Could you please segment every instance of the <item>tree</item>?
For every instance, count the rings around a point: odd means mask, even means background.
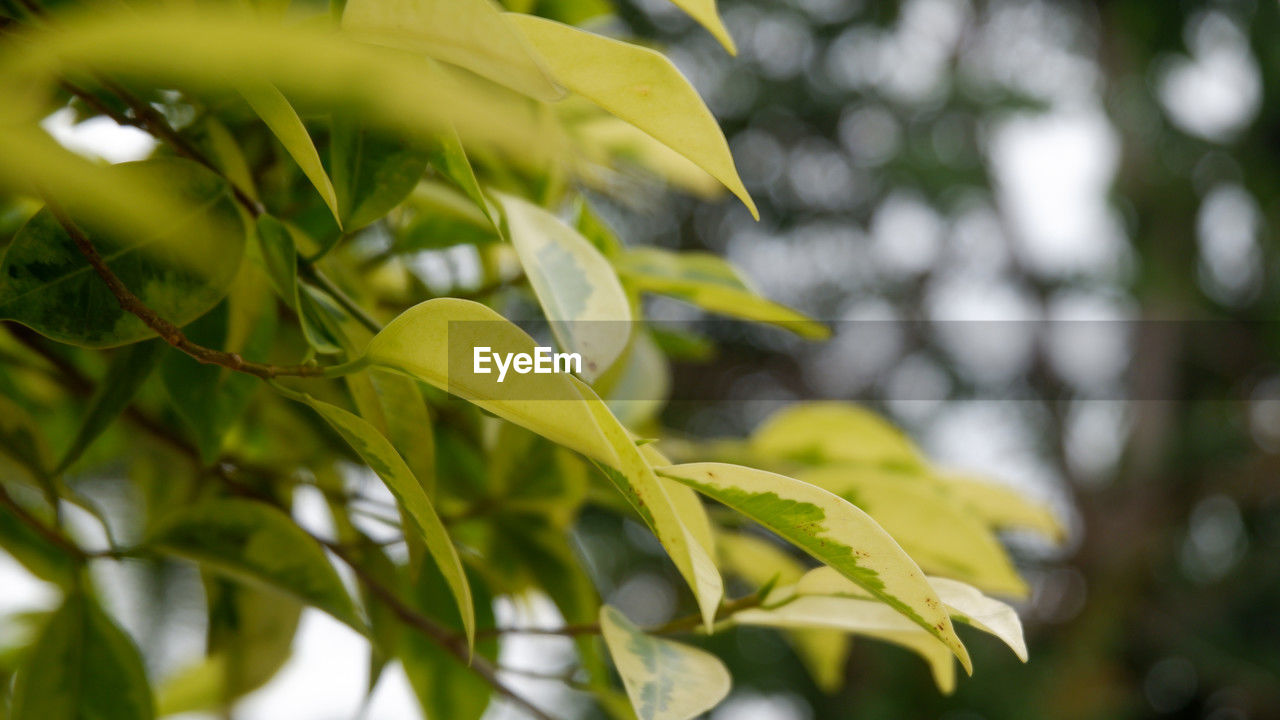
[[[272,678],[287,658],[302,608],[323,610],[368,639],[371,690],[389,661],[401,663],[428,718],[477,718],[496,696],[539,718],[568,711],[539,707],[509,687],[508,677],[540,670],[500,666],[496,649],[507,635],[548,632],[576,638],[579,666],[555,679],[594,698],[599,711],[616,717],[691,718],[714,706],[729,692],[730,674],[699,639],[736,625],[784,629],[820,685],[838,685],[849,634],[898,644],[924,657],[943,692],[955,687],[955,659],[972,668],[952,621],[992,633],[1026,659],[1017,613],[984,593],[1017,598],[1027,591],[995,532],[1024,527],[1056,538],[1061,532],[1050,513],[1000,486],[944,473],[880,416],[848,403],[801,404],[777,414],[746,440],[706,443],[662,437],[660,413],[668,353],[686,352],[697,340],[651,323],[642,297],[657,294],[816,341],[824,325],[757,295],[731,264],[713,255],[623,245],[589,199],[663,182],[708,197],[725,188],[755,213],[720,130],[693,88],[661,53],[576,27],[608,10],[592,0],[527,3],[503,13],[486,0],[470,0],[114,9],[7,2],[0,42],[0,183],[6,250],[0,269],[2,340],[0,546],[29,572],[59,587],[61,600],[46,612],[14,619],[1,657],[8,718],[143,717],[193,710],[224,710]],[[580,553],[567,539],[585,512],[638,521],[654,535],[684,587],[686,613],[643,628],[603,601],[586,562],[610,543]],[[205,656],[190,666],[157,668],[145,637],[126,632],[101,600],[101,567],[122,564],[147,577],[153,625],[198,569],[208,619]],[[159,142],[149,158],[116,166],[91,162],[56,144],[37,123],[68,104],[80,118],[102,117],[143,130]],[[565,621],[555,630],[497,626],[494,598],[547,596]],[[527,371],[549,342],[579,360],[578,373]],[[677,1],[731,52],[734,48],[711,2]],[[294,499],[305,492],[324,498],[331,528],[295,520]],[[101,526],[91,533],[69,519],[85,512]],[[478,367],[479,347],[500,371]]]

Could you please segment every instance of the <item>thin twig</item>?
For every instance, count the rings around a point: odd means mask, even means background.
[[[477,639],[513,634],[524,635],[538,635],[572,637],[601,634],[602,630],[598,623],[586,623],[561,626],[557,628],[500,628],[485,630],[478,630],[476,634]],[[672,620],[664,624],[641,630],[647,634],[654,635],[664,635],[692,630],[703,622],[701,615],[695,613]],[[723,604],[717,614],[717,621],[722,621],[741,611],[759,606],[763,599],[758,592]]]
[[[313,365],[276,366],[244,360],[239,354],[208,348],[193,342],[187,338],[180,328],[160,316],[129,290],[108,266],[99,254],[88,237],[57,204],[47,199],[46,203],[52,213],[75,243],[78,249],[115,297],[122,309],[137,317],[170,345],[201,363],[217,365],[236,371],[267,379],[283,376],[317,377],[323,374],[324,368]]]

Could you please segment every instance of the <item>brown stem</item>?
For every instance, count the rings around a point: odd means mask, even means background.
[[[237,354],[208,348],[190,341],[178,327],[160,316],[129,290],[107,265],[92,244],[89,238],[65,213],[56,203],[46,200],[47,206],[66,231],[90,265],[107,286],[123,309],[137,317],[170,345],[202,363],[218,365],[236,371],[267,379],[283,376],[321,376],[324,368],[312,365],[276,366],[247,361]]]
[[[465,641],[444,627],[405,604],[392,590],[386,587],[353,560],[343,545],[317,539],[327,548],[350,567],[360,581],[405,624],[429,637],[457,658],[461,663],[488,683],[497,692],[510,700],[539,720],[554,720],[547,714],[510,688],[497,677],[498,669],[485,658],[471,654],[466,647]]]

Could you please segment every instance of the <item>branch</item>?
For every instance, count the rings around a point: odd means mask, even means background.
[[[586,623],[547,629],[539,628],[501,628],[486,630],[478,630],[476,634],[477,639],[499,636],[508,634],[557,636],[572,637],[601,634],[601,626],[597,623]],[[646,634],[655,635],[664,635],[687,631],[698,627],[703,622],[700,614],[695,613],[678,618],[661,625],[641,630]],[[741,611],[760,606],[763,599],[762,594],[758,592],[727,602],[721,606],[717,614],[717,621],[722,621]]]
[[[552,720],[554,719],[513,690],[497,677],[498,669],[486,659],[469,652],[464,640],[448,629],[416,611],[401,600],[393,591],[382,584],[352,559],[344,546],[318,538],[316,539],[350,567],[360,581],[404,623],[430,638],[449,652],[462,664],[483,679],[497,692],[519,706],[539,720]]]
[[[317,377],[323,375],[324,369],[314,365],[277,366],[247,361],[237,354],[208,348],[190,341],[178,327],[160,316],[129,290],[106,264],[92,244],[87,235],[51,200],[46,199],[46,203],[52,213],[75,243],[80,252],[116,298],[121,308],[137,317],[170,345],[202,363],[217,365],[236,371],[267,379],[283,376]]]

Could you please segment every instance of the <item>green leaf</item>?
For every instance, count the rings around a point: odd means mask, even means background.
[[[517,91],[541,100],[555,100],[564,94],[546,72],[534,51],[490,0],[348,0],[343,14],[342,25],[345,32],[359,39],[424,54],[462,67]]]
[[[210,310],[221,299],[239,267],[244,240],[244,228],[225,181],[195,162],[178,158],[161,158],[111,167],[112,173],[127,181],[164,182],[198,209],[162,235],[141,236],[83,220],[80,206],[70,205],[65,209],[94,243],[96,249],[124,285],[160,316],[181,327]],[[0,266],[0,318],[16,320],[57,341],[90,347],[110,347],[135,342],[155,335],[141,320],[122,309],[101,278],[91,269],[71,238],[47,208],[31,219],[14,239]],[[146,201],[139,197],[134,204],[137,212],[147,213]]]
[[[719,41],[730,54],[736,54],[737,50],[733,40],[718,13],[716,0],[672,0],[673,4],[682,9],[703,26]]]
[[[508,15],[546,61],[553,75],[562,85],[639,128],[687,158],[716,178],[740,199],[757,219],[758,211],[739,177],[727,144],[715,119],[689,83],[666,57],[649,49],[600,36],[545,19],[524,15]]]
[[[1007,604],[986,596],[978,589],[966,583],[946,578],[930,577],[929,582],[948,609],[953,618],[997,637],[1003,641],[1024,663],[1028,656],[1020,620],[1015,610]],[[795,584],[796,595],[805,596],[812,595],[863,598],[867,597],[861,589],[831,569],[825,567],[811,570]]]
[[[402,202],[415,187],[426,169],[430,155],[426,149],[387,132],[377,130],[356,122],[344,112],[334,116],[331,143],[331,177],[336,192],[342,227],[348,232],[353,232],[381,218]]]
[[[469,645],[474,641],[475,617],[471,593],[460,559],[444,525],[416,477],[386,437],[366,421],[348,411],[305,395],[303,400],[325,419],[383,480],[403,510],[413,522],[445,579],[458,607]]]
[[[760,470],[721,463],[694,463],[661,468],[659,473],[682,482],[758,522],[837,571],[941,641],[970,669],[969,657],[940,602],[919,567],[871,517],[850,503],[827,491],[792,478]]]
[[[243,411],[260,383],[258,379],[220,366],[200,363],[184,353],[172,350],[161,364],[161,377],[174,409],[192,432],[203,461],[211,464],[220,454],[224,440],[231,428],[242,419]],[[186,333],[189,339],[204,346],[220,348],[253,360],[264,360],[271,350],[276,334],[277,315],[274,300],[261,275],[252,265],[246,264],[226,301],[188,327]]]
[[[665,460],[648,446],[638,447],[627,431],[609,412],[606,405],[584,384],[580,384],[580,389],[600,429],[613,448],[614,458],[599,466],[655,534],[694,593],[706,627],[712,627],[723,593],[723,582],[714,563],[710,526],[700,501],[691,494],[682,496],[683,490],[674,488],[669,494],[666,479],[658,477],[646,456]]]
[[[36,577],[63,587],[70,587],[74,581],[78,570],[72,559],[63,548],[59,547],[19,518],[13,511],[0,503],[0,550],[12,557]]]
[[[911,471],[925,471],[926,464],[921,454],[903,432],[867,409],[843,402],[811,402],[794,405],[773,415],[754,432],[750,440],[752,452],[764,458],[814,463],[836,462],[873,465]]]
[[[453,182],[475,205],[490,223],[494,223],[487,200],[484,196],[472,166],[456,130],[451,127],[448,131],[441,134],[438,148],[434,152],[432,161],[436,168]]]
[[[499,384],[496,373],[475,374],[473,347],[490,347],[494,353],[533,353],[535,341],[492,309],[476,302],[452,298],[442,298],[425,301],[401,313],[369,342],[362,362],[401,372],[465,399],[491,413],[592,458],[607,462],[615,453],[605,441],[571,377],[563,374],[510,374]]]
[[[69,595],[60,609],[50,617],[19,671],[15,684],[10,718],[14,720],[148,720],[154,717],[151,691],[139,652],[132,641],[90,597],[78,592]]]
[[[261,687],[275,676],[292,654],[292,645],[303,606],[292,598],[272,590],[241,584],[216,576],[205,576],[205,585],[209,612],[208,655],[199,662],[180,670],[164,681],[157,691],[157,705],[161,715],[191,712],[205,712],[227,708],[238,698]]]
[[[269,214],[261,214],[256,221],[257,237],[266,274],[278,296],[291,308],[296,310],[298,306],[297,255],[294,241],[287,227],[281,222]]]
[[[668,295],[688,302],[711,312],[756,322],[775,324],[805,338],[822,339],[831,335],[828,327],[798,312],[763,298],[743,280],[737,269],[720,257],[707,253],[694,252],[678,253],[656,248],[638,248],[628,251],[615,261],[619,274],[628,285],[639,291]]]
[[[401,627],[399,656],[409,682],[426,717],[453,720],[479,720],[489,706],[493,696],[492,687],[438,643],[411,628]],[[435,619],[438,623],[455,631],[462,628],[454,603],[449,602],[445,582],[435,567],[423,565],[410,591],[410,602],[414,608]],[[483,579],[470,574],[468,584],[475,589],[477,622],[481,628],[494,628],[493,598]],[[498,658],[498,644],[496,637],[477,641],[474,652],[492,662]]]
[[[270,129],[318,192],[341,226],[337,197],[333,185],[325,171],[315,146],[304,124],[285,96],[274,86],[269,83],[247,84],[240,88],[241,94],[257,114]]]
[[[54,492],[50,483],[49,471],[53,463],[53,455],[42,429],[28,410],[0,392],[0,452],[11,458],[26,471],[28,483],[40,487],[50,494]]]
[[[631,335],[630,304],[612,267],[594,246],[572,228],[547,211],[522,199],[508,195],[499,195],[511,239],[535,293],[561,346],[568,351],[579,353],[582,359],[582,376],[591,382],[604,373],[625,350]]]
[[[196,562],[209,569],[231,577],[277,590],[324,611],[363,633],[364,627],[339,577],[319,545],[284,513],[266,504],[241,499],[219,499],[183,507],[161,520],[150,539],[150,545],[162,552]]]
[[[731,677],[721,661],[705,651],[672,641],[647,635],[642,632],[615,608],[603,606],[599,616],[603,636],[639,720],[690,720],[711,709],[727,696],[731,685]]]
[[[98,385],[71,444],[64,453],[54,474],[59,474],[69,468],[105,429],[128,406],[143,383],[150,375],[168,347],[160,338],[118,349],[112,356],[105,375]]]
[[[843,497],[866,512],[880,524],[925,571],[960,579],[994,593],[1021,598],[1027,594],[1028,589],[993,532],[973,513],[929,479],[869,467],[831,465],[816,468],[797,475],[799,479]]]

